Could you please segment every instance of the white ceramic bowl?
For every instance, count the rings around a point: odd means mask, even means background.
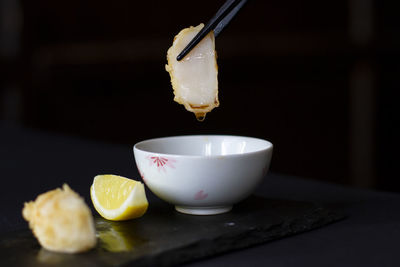
[[[160,198],[174,205],[177,211],[188,214],[205,215],[217,214],[230,211],[233,205],[251,194],[267,173],[272,155],[273,145],[265,140],[249,137],[218,135],[194,135],[192,136],[180,136],[151,139],[137,143],[134,147],[134,154],[137,167],[143,180],[152,192]]]

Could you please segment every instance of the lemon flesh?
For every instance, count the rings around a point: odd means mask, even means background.
[[[116,175],[97,175],[94,179],[90,190],[92,202],[95,208],[100,215],[106,219],[115,221],[126,220],[140,217],[147,211],[148,203],[145,192],[144,185],[140,182]]]

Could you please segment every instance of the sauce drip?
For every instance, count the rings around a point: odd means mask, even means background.
[[[206,113],[194,113],[196,117],[196,119],[200,122],[204,121],[206,116]]]

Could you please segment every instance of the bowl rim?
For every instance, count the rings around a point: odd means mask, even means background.
[[[256,137],[236,135],[216,134],[200,134],[198,135],[180,135],[160,137],[152,138],[144,140],[138,142],[133,146],[133,150],[136,150],[147,153],[151,153],[166,157],[171,156],[175,157],[196,158],[206,158],[208,159],[226,157],[240,157],[260,153],[265,152],[263,151],[273,150],[273,145],[270,141],[260,138]],[[257,140],[266,143],[267,147],[257,150],[249,152],[232,154],[224,155],[186,155],[170,153],[166,153],[154,152],[138,148],[142,143],[152,142],[163,139],[172,139],[183,138],[190,137],[218,137],[243,138]]]

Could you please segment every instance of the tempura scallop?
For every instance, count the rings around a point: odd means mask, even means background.
[[[171,77],[171,81],[175,96],[173,100],[185,106],[187,110],[194,113],[198,120],[203,120],[207,112],[209,112],[214,108],[219,106],[218,93],[218,68],[216,60],[215,41],[213,32],[211,32],[184,58],[180,61],[175,60],[177,56],[204,26],[204,24],[200,24],[199,26],[182,29],[174,39],[172,47],[170,47],[167,53],[168,64],[166,65],[166,69],[169,73]]]
[[[38,196],[35,201],[31,201],[25,204],[23,211],[23,216],[29,223],[29,225],[41,245],[45,248],[52,251],[70,253],[82,252],[93,248],[97,242],[95,228],[93,218],[90,210],[82,198],[67,185],[65,183],[63,188],[49,191]]]

